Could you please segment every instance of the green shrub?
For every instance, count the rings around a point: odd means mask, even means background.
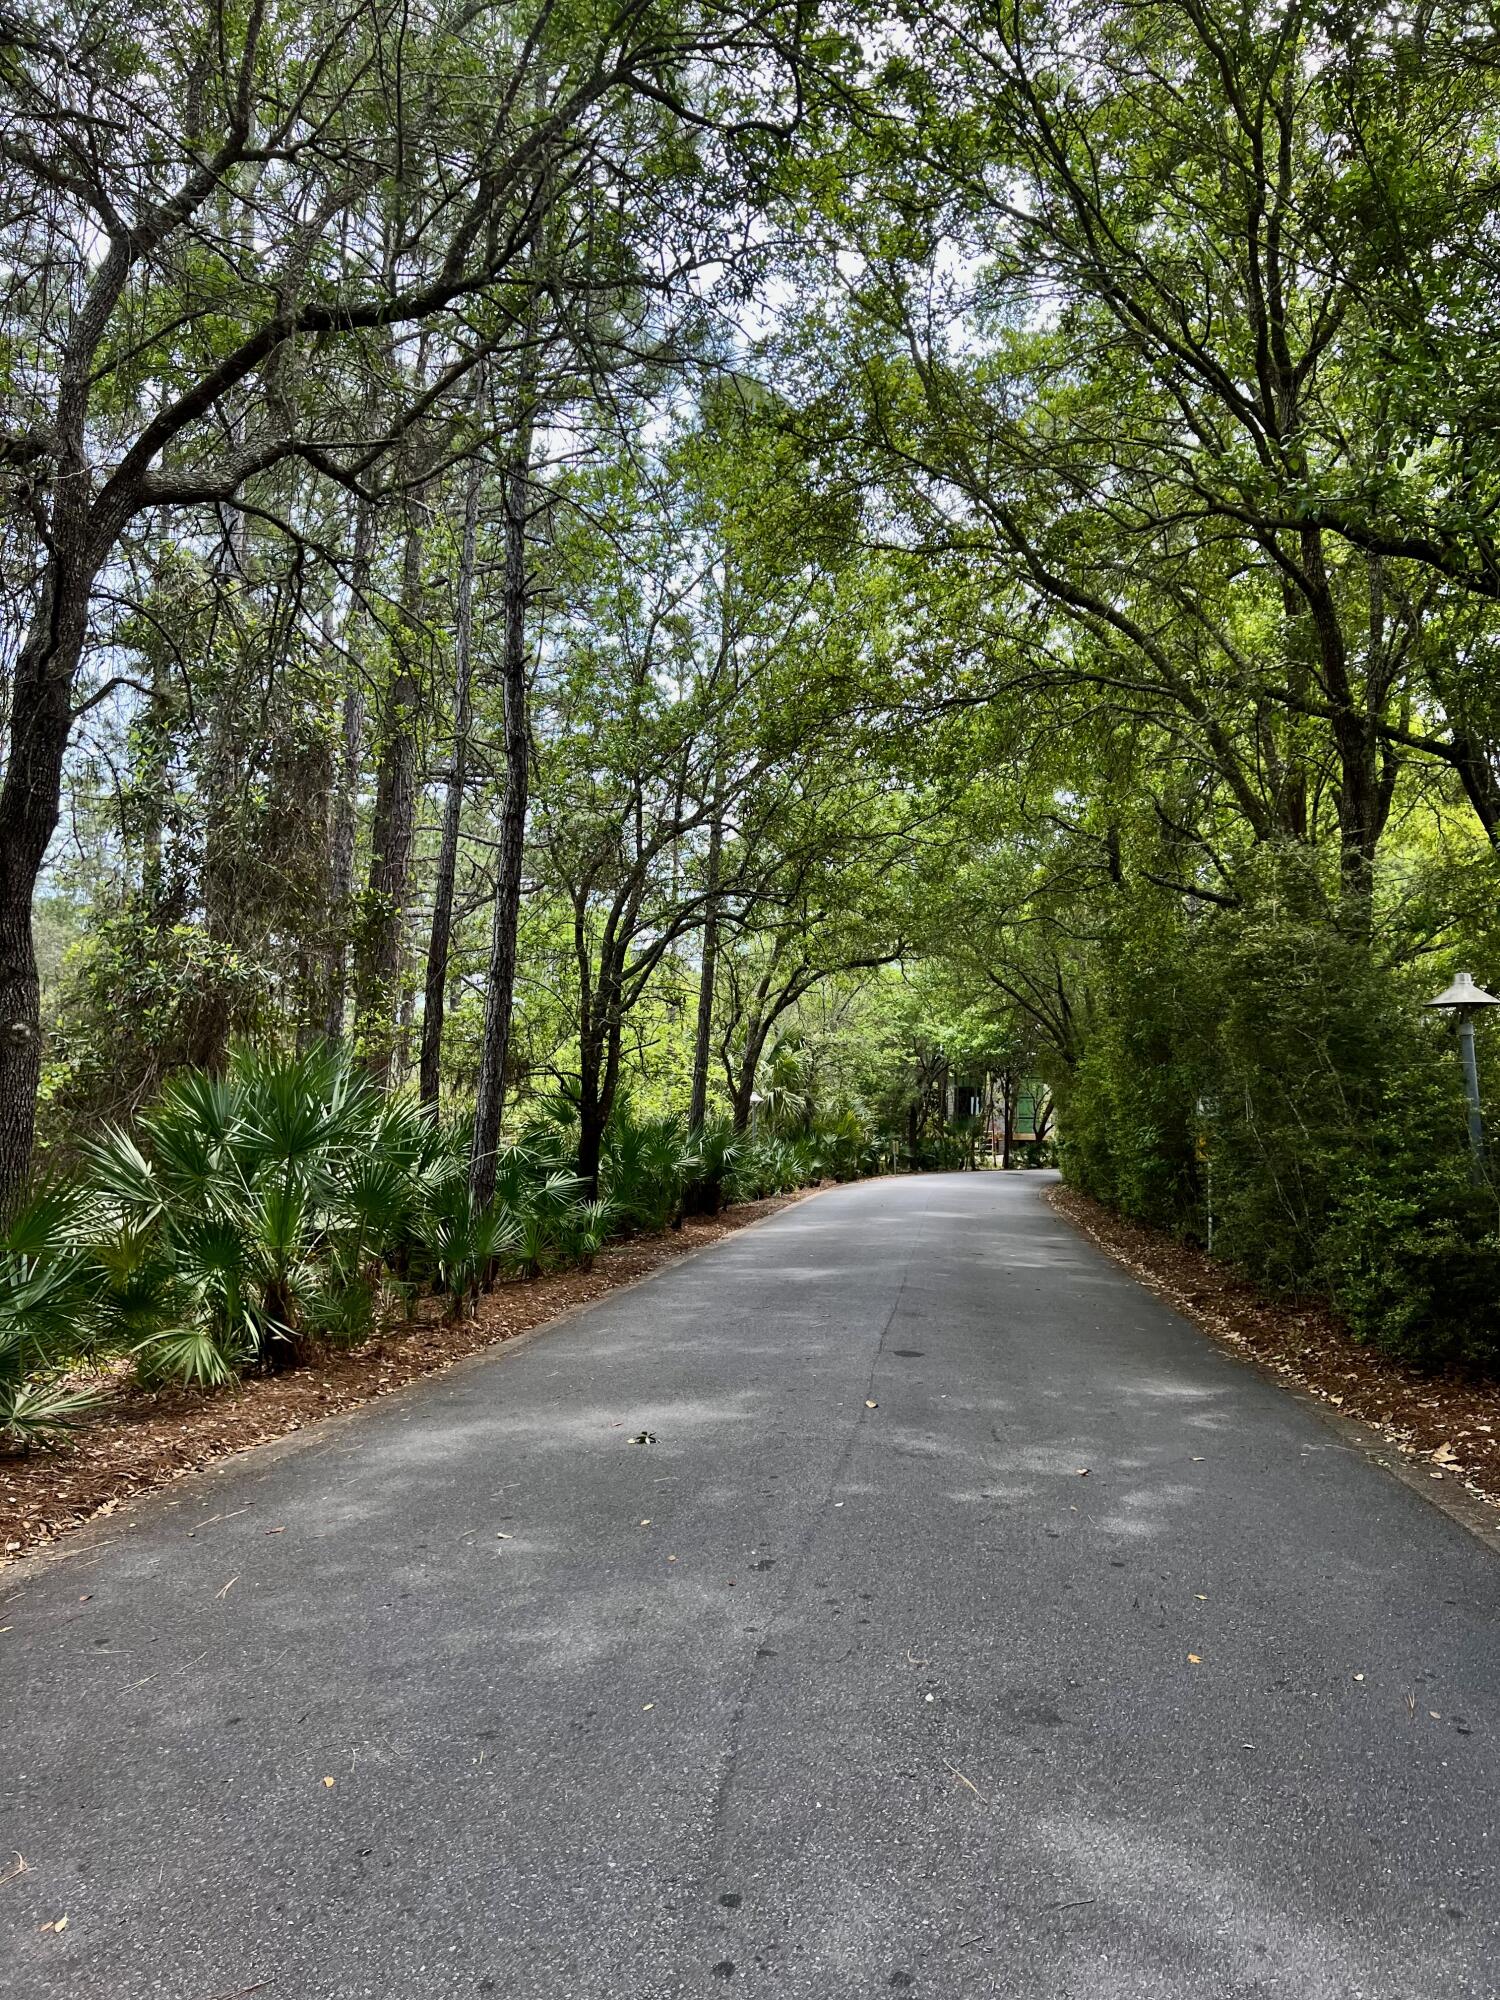
[[[709,1121],[688,1135],[693,1162],[686,1174],[682,1194],[683,1212],[694,1215],[716,1215],[729,1197],[737,1160],[742,1149],[740,1140],[728,1118]]]
[[[1294,859],[1271,856],[1247,906],[1126,931],[1111,950],[1106,979],[1094,997],[1083,1058],[1061,1090],[1062,1161],[1069,1180],[1125,1213],[1202,1243],[1212,1229],[1214,1250],[1272,1288],[1330,1297],[1357,1336],[1419,1365],[1500,1366],[1500,1244],[1494,1191],[1471,1188],[1461,1078],[1448,1032],[1422,1008],[1434,980],[1390,969],[1373,942],[1320,904]]]
[[[723,1124],[690,1136],[678,1118],[637,1119],[623,1106],[606,1136],[603,1198],[585,1202],[567,1124],[544,1114],[498,1155],[493,1202],[476,1211],[468,1190],[470,1121],[437,1119],[406,1094],[383,1095],[345,1054],[324,1049],[297,1056],[238,1048],[222,1074],[186,1069],[171,1079],[128,1129],[115,1126],[81,1149],[79,1181],[42,1189],[0,1240],[0,1444],[17,1445],[54,1430],[88,1399],[60,1382],[67,1367],[97,1354],[131,1356],[142,1383],[218,1388],[248,1369],[273,1370],[296,1361],[312,1342],[355,1345],[396,1305],[411,1313],[423,1290],[446,1296],[450,1318],[460,1316],[504,1269],[532,1277],[566,1264],[588,1265],[617,1230],[660,1230],[678,1221],[689,1205],[709,1213],[737,1194],[787,1191],[834,1170],[858,1171],[864,1135],[848,1121],[819,1134],[741,1139]]]
[[[620,1106],[611,1122],[605,1139],[600,1184],[624,1227],[656,1232],[681,1219],[686,1191],[700,1164],[682,1122],[671,1115],[638,1121],[627,1106]]]
[[[93,1400],[87,1392],[67,1388],[58,1378],[68,1365],[86,1356],[90,1347],[91,1303],[97,1280],[86,1251],[90,1203],[83,1189],[51,1185],[38,1190],[0,1238],[0,1445],[13,1450],[52,1436]]]

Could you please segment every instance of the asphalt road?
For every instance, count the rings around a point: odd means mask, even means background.
[[[0,1851],[30,1865],[0,1889],[0,1994],[108,2000],[652,1999],[687,1994],[1217,2000],[1248,1994],[1402,2000],[1500,1996],[1500,1559],[1294,1399],[1220,1353],[1051,1214],[1038,1176],[903,1179],[829,1191],[503,1352],[137,1505],[16,1578],[0,1604],[5,1702]]]

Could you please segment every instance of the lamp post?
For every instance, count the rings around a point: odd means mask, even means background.
[[[1427,1004],[1454,1016],[1457,1022],[1468,1112],[1468,1124],[1471,1158],[1471,1180],[1478,1185],[1485,1180],[1485,1149],[1474,1034],[1474,1017],[1485,1008],[1500,1006],[1500,999],[1478,986],[1468,972],[1460,972],[1443,992]]]

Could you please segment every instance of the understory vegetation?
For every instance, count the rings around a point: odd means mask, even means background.
[[[1422,1366],[1500,1364],[1500,1210],[1491,1160],[1472,1156],[1453,1027],[1425,1005],[1460,968],[1500,985],[1500,257],[1500,37],[1461,3],[1386,15],[1299,0],[942,0],[918,9],[852,0],[627,0],[620,7],[173,0],[145,26],[114,0],[33,0],[0,48],[0,649],[7,748],[0,786],[0,1427],[14,1440],[45,1434],[95,1362],[205,1388],[365,1334],[435,1293],[457,1314],[500,1279],[588,1261],[608,1239],[819,1179],[895,1169],[1049,1166],[1128,1215],[1206,1245],[1271,1287],[1333,1299],[1354,1335]],[[1480,1074],[1492,1098],[1500,1047],[1479,1021]]]
[[[1109,1012],[1069,1076],[1064,1093],[1069,1178],[1127,1215],[1206,1244],[1275,1289],[1330,1296],[1356,1334],[1410,1361],[1490,1366],[1500,1357],[1500,1243],[1493,1187],[1472,1180],[1460,1074],[1451,1032],[1423,1012],[1436,987],[1426,967],[1392,968],[1372,959],[1368,946],[1265,883],[1242,910],[1153,930],[1149,963],[1129,936],[1120,936],[1098,996]]]
[[[612,1236],[668,1229],[684,1217],[870,1170],[870,1152],[846,1129],[739,1135],[723,1120],[690,1131],[678,1117],[635,1118],[623,1108],[612,1122],[596,1198],[573,1169],[576,1137],[559,1118],[525,1126],[496,1156],[494,1195],[481,1207],[469,1198],[470,1119],[429,1117],[410,1093],[381,1093],[346,1054],[325,1050],[279,1057],[238,1048],[222,1071],[184,1070],[128,1130],[114,1127],[86,1144],[73,1175],[40,1187],[12,1219],[0,1245],[0,1438],[25,1444],[88,1408],[91,1391],[69,1383],[64,1372],[127,1358],[140,1382],[222,1387],[247,1371],[277,1373],[321,1346],[354,1346],[435,1294],[456,1319],[505,1276],[536,1276],[565,1265],[587,1267]]]

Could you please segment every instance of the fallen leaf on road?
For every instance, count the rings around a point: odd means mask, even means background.
[[[331,1776],[325,1776],[322,1781],[325,1788],[331,1789],[335,1787],[336,1780]]]
[[[39,1927],[42,1932],[48,1932],[61,1933],[66,1927],[68,1918],[64,1915]]]
[[[269,1536],[274,1536],[279,1535],[285,1532],[284,1526],[278,1526],[266,1530],[265,1533]]]
[[[1206,1593],[1195,1593],[1195,1598],[1199,1601],[1208,1601]]]
[[[631,1445],[654,1445],[657,1440],[654,1434],[648,1431],[643,1431],[626,1440]]]
[[[1190,1653],[1187,1657],[1188,1662],[1194,1664],[1201,1664],[1201,1656]]]
[[[1088,1476],[1090,1468],[1086,1467],[1076,1469],[1076,1476],[1080,1477],[1084,1477]]]
[[[651,1525],[651,1519],[649,1517],[640,1521],[639,1525],[643,1528]]]
[[[496,1538],[503,1540],[515,1539],[511,1534],[497,1531]]]
[[[1352,1678],[1355,1682],[1360,1683],[1364,1682],[1365,1677],[1363,1673],[1354,1673]]]
[[[643,1706],[642,1712],[648,1712],[654,1709],[655,1703],[648,1703]]]
[[[878,1404],[875,1400],[866,1399],[865,1407],[872,1410],[878,1408]]]
[[[1440,1465],[1451,1465],[1456,1463],[1457,1456],[1451,1442],[1445,1442],[1434,1450],[1431,1456],[1434,1463]]]

